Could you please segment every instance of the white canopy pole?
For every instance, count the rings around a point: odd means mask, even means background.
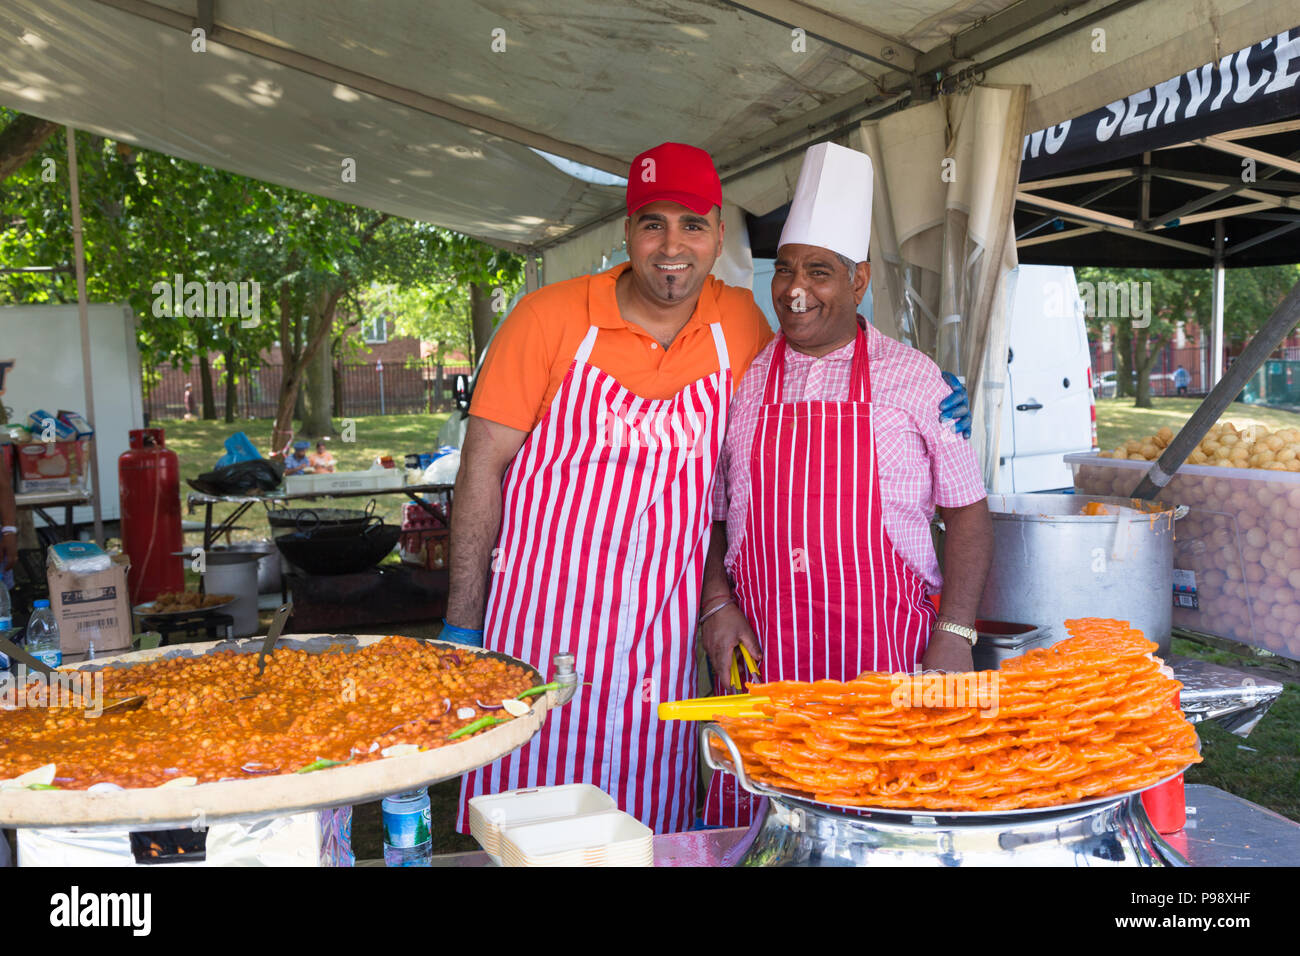
[[[1218,385],[1223,373],[1224,331],[1224,282],[1225,276],[1223,250],[1224,244],[1224,223],[1219,219],[1216,223],[1215,250],[1212,274],[1212,334],[1210,363],[1211,387]]]
[[[79,184],[74,127],[65,126],[70,188],[70,199],[79,313],[85,411],[87,420],[93,425],[96,421],[94,404],[85,263],[81,214],[79,200]],[[99,442],[96,437],[91,444],[91,469],[93,493],[92,499],[94,539],[97,544],[104,545],[99,462]]]

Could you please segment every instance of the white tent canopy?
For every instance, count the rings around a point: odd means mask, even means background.
[[[788,177],[767,163],[910,97],[924,97],[937,76],[956,77],[964,67],[983,71],[987,83],[1029,85],[1026,127],[1032,130],[1101,105],[1186,67],[1290,25],[1286,4],[1270,0],[1051,2],[1043,0],[913,0],[905,5],[879,0],[643,0],[635,4],[606,0],[383,0],[279,0],[7,0],[0,10],[0,102],[24,112],[254,177],[453,228],[503,246],[537,252],[619,213],[621,189],[584,183],[555,168],[530,147],[617,173],[644,147],[669,139],[701,145],[717,157],[731,200],[755,213],[783,204]],[[206,53],[193,52],[192,30],[205,27]],[[1106,30],[1106,53],[1092,52],[1094,28]],[[356,182],[342,180],[346,159],[356,160]]]

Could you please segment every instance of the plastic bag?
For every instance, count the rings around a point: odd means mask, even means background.
[[[280,485],[283,474],[283,462],[272,462],[260,458],[253,461],[242,461],[232,465],[217,468],[187,481],[191,486],[202,493],[216,495],[245,494],[255,489],[271,491]]]
[[[422,482],[426,484],[454,484],[460,466],[460,449],[453,449],[435,459],[425,470],[422,477]]]
[[[50,547],[47,556],[47,562],[59,571],[66,571],[78,575],[87,575],[110,569],[112,563],[110,555],[92,542],[75,541],[58,543]]]
[[[262,456],[245,433],[241,431],[228,436],[224,443],[227,453],[219,458],[215,465],[218,469],[241,462],[247,461],[260,460]]]

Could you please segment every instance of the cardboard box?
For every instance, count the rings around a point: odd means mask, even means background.
[[[85,489],[90,455],[90,439],[51,442],[29,442],[16,445],[17,477],[16,490],[23,493],[42,492],[77,491]]]
[[[58,416],[59,420],[74,430],[76,439],[91,438],[94,433],[93,429],[81,414],[75,411],[59,409]]]
[[[133,625],[127,587],[128,558],[122,554],[113,554],[113,568],[84,576],[48,567],[47,576],[51,606],[59,626],[63,655],[86,653],[93,638],[96,654],[130,648]]]

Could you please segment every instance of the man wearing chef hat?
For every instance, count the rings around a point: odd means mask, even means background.
[[[726,674],[739,644],[760,660],[761,680],[849,680],[865,671],[909,672],[917,668],[970,671],[975,617],[992,551],[992,532],[980,466],[968,443],[956,438],[932,413],[949,389],[931,359],[874,329],[856,314],[869,282],[868,252],[873,170],[866,154],[825,142],[808,149],[778,249],[771,293],[782,331],[755,359],[734,398],[713,497],[715,524],[701,600],[702,639],[716,674]],[[737,794],[730,775],[714,774],[706,806],[705,824],[736,826],[748,823],[748,794]],[[928,527],[936,509],[945,521],[945,577],[940,574]],[[942,615],[929,598],[942,586]]]
[[[657,703],[695,696],[695,629],[711,516],[710,494],[735,384],[772,334],[748,290],[732,288],[709,276],[723,243],[721,182],[706,151],[666,142],[635,157],[629,172],[625,229],[629,261],[602,273],[550,284],[524,297],[497,331],[476,383],[455,492],[450,590],[443,637],[502,651],[549,673],[554,653],[573,653],[583,682],[574,700],[551,716],[535,742],[465,778],[459,826],[467,828],[467,798],[516,788],[579,782],[594,783],[656,832],[678,832],[693,823],[696,781],[695,734],[689,724],[657,720]]]

